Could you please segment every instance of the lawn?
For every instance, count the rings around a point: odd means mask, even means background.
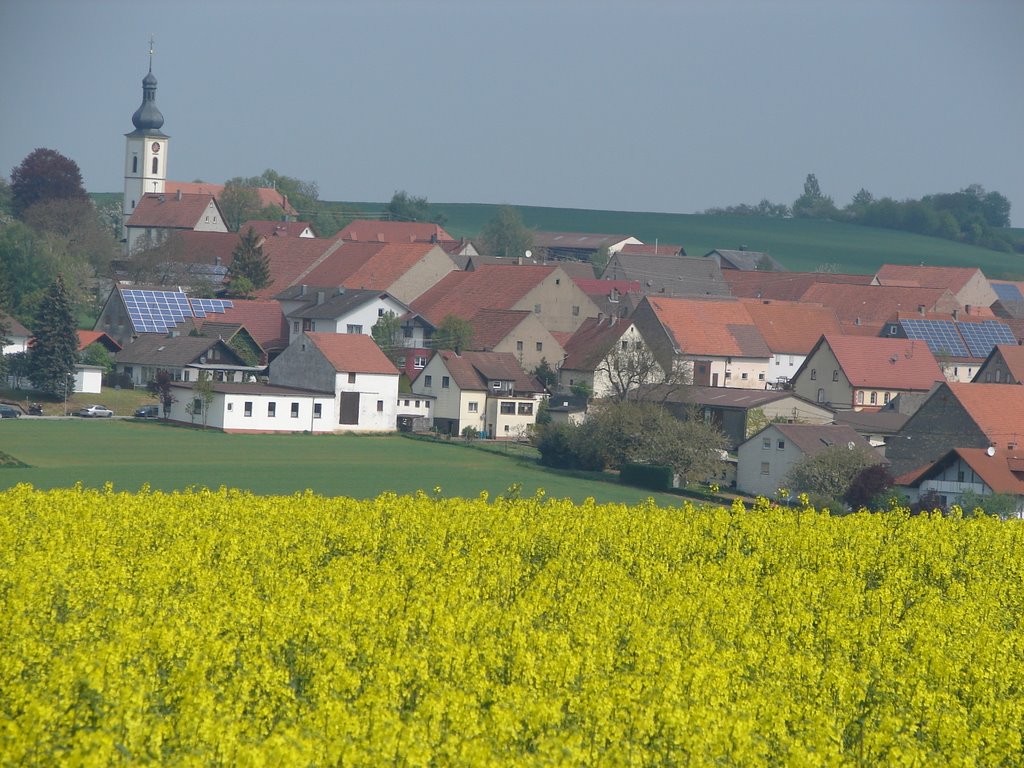
[[[70,487],[79,481],[88,487],[101,487],[109,481],[119,490],[136,490],[146,483],[158,490],[180,490],[193,486],[216,488],[223,486],[245,489],[260,494],[289,494],[309,489],[324,495],[371,498],[388,491],[407,495],[422,490],[434,496],[434,487],[441,486],[441,496],[476,498],[483,490],[496,497],[519,483],[522,496],[530,496],[542,487],[548,496],[581,501],[591,496],[599,502],[636,503],[653,496],[661,505],[679,506],[680,498],[627,487],[604,480],[577,477],[543,469],[527,458],[515,456],[516,447],[509,445],[509,455],[465,446],[461,441],[432,443],[395,436],[326,435],[235,435],[178,427],[154,421],[117,420],[45,420],[25,418],[0,422],[0,450],[29,467],[0,467],[0,489],[26,482],[43,489]]]

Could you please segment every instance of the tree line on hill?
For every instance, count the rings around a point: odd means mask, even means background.
[[[918,200],[910,199],[898,201],[890,197],[875,198],[867,189],[861,189],[845,207],[837,208],[832,197],[824,194],[815,175],[810,173],[806,178],[803,193],[789,206],[764,199],[754,205],[745,204],[707,209],[703,213],[711,215],[752,216],[776,218],[817,218],[909,232],[961,242],[999,251],[1024,253],[1024,240],[1009,231],[1011,203],[999,192],[986,190],[982,185],[973,184],[956,192],[927,195]]]

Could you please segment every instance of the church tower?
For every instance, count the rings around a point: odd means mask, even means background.
[[[152,71],[153,43],[151,38],[149,71],[143,80],[143,101],[131,118],[135,129],[126,135],[125,174],[122,227],[122,239],[126,240],[126,224],[144,193],[164,193],[167,167],[169,137],[161,131],[164,119],[155,102],[157,80]]]

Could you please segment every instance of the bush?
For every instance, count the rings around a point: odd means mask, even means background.
[[[620,471],[620,483],[661,491],[668,491],[673,485],[673,472],[670,466],[629,463],[623,465]]]

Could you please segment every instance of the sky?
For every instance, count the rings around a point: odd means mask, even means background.
[[[1014,225],[1024,226],[1024,4],[1019,0],[631,0],[361,0],[273,2],[258,0],[0,0],[0,173],[6,177],[36,147],[54,148],[77,162],[89,192],[122,192],[125,139],[150,61],[149,36],[155,37],[156,102],[165,118],[170,179],[218,183],[268,170],[317,183],[324,200],[387,201],[397,189],[440,202],[467,202],[683,213],[762,200],[790,204],[801,194],[806,174],[815,173],[823,192],[843,207],[859,189],[901,200],[981,184],[1010,198]]]

